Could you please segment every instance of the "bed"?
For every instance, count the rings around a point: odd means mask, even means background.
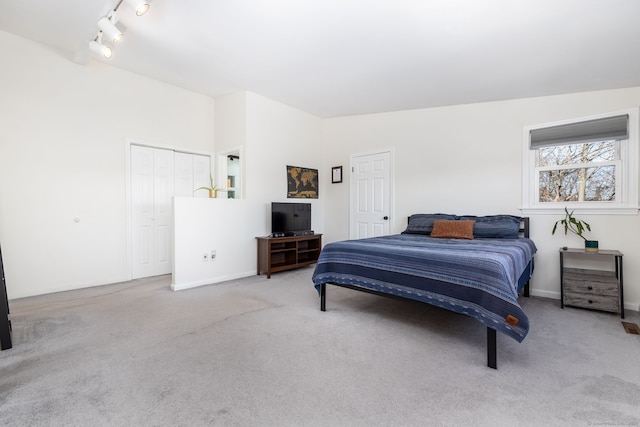
[[[327,284],[334,285],[376,294],[416,300],[472,317],[487,327],[487,366],[497,369],[496,332],[500,332],[522,343],[529,330],[529,320],[517,301],[520,292],[528,296],[528,283],[533,273],[533,258],[537,249],[533,241],[529,239],[529,219],[509,215],[477,216],[463,216],[443,214],[418,214],[410,216],[408,228],[402,234],[329,243],[322,250],[312,277],[313,283],[319,294],[321,311],[326,311]]]

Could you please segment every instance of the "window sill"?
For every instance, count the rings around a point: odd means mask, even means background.
[[[571,211],[575,211],[581,214],[608,215],[638,215],[640,212],[640,208],[636,207],[590,207],[568,206],[566,207]],[[565,206],[553,206],[548,207],[520,208],[522,214],[528,215],[537,214],[541,215],[548,214],[556,215],[565,213]]]

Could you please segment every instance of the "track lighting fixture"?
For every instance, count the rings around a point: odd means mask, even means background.
[[[150,7],[150,3],[144,0],[124,0],[125,3],[135,11],[137,16],[142,16],[147,13]]]
[[[94,39],[88,44],[91,51],[105,58],[111,58],[112,54],[112,48],[101,43],[104,36],[106,41],[114,45],[123,39],[124,35],[116,26],[118,18],[116,13],[122,4],[125,3],[134,10],[137,16],[141,16],[147,13],[150,7],[149,0],[118,0],[112,10],[106,16],[101,18],[97,23],[98,31]]]
[[[108,46],[106,46],[94,40],[90,42],[89,46],[91,51],[92,51],[97,54],[102,56],[107,59],[111,58],[112,54],[112,49]]]
[[[116,20],[115,13],[113,13],[110,18],[104,17],[99,20],[97,26],[102,32],[104,37],[106,37],[110,42],[115,43],[121,41],[124,35],[115,25]]]

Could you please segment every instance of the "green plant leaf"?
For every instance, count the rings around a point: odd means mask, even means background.
[[[559,223],[564,226],[565,236],[570,231],[585,240],[588,240],[582,235],[586,230],[591,231],[591,228],[589,224],[585,222],[574,217],[574,211],[569,212],[567,207],[564,208],[565,214],[565,218],[560,220],[556,221],[552,230],[552,234],[555,234]]]

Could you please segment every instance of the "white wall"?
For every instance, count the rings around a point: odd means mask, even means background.
[[[322,152],[320,140],[321,119],[293,108],[253,93],[247,93],[247,116],[246,169],[246,197],[256,202],[256,209],[262,212],[264,234],[270,233],[270,203],[274,201],[287,201],[287,180],[286,169],[287,165],[318,169],[320,182],[331,172],[322,169]],[[323,232],[324,228],[323,214],[326,186],[319,183],[319,198],[303,200],[312,204],[312,227],[317,232]]]
[[[9,298],[13,298],[128,280],[125,178],[125,142],[127,138],[212,153],[214,146],[214,99],[152,80],[96,62],[83,66],[71,62],[46,47],[0,31],[0,50],[2,54],[0,73],[0,233]]]
[[[215,122],[221,124],[215,128],[216,154],[216,158],[215,162],[216,168],[217,182],[223,178],[221,174],[220,163],[224,161],[226,163],[226,154],[233,151],[237,151],[240,156],[238,167],[239,171],[246,169],[245,151],[247,126],[246,119],[246,92],[238,92],[215,98],[216,105]],[[236,187],[241,197],[244,198],[246,189],[242,172],[239,172],[240,178],[236,180]],[[226,187],[226,180],[219,185]]]
[[[400,232],[406,227],[407,216],[416,213],[494,214],[499,213],[521,215],[522,128],[526,125],[550,122],[640,106],[640,87],[625,89],[477,104],[328,119],[323,122],[323,143],[324,169],[339,165],[348,165],[351,154],[390,148],[395,150],[395,216],[392,220],[392,232]],[[640,258],[640,246],[637,242],[640,232],[640,217],[636,215],[590,215],[583,218],[593,225],[592,237],[600,241],[602,249],[618,249],[625,254],[625,299],[627,307],[637,310],[640,302],[640,265],[633,261]],[[560,217],[551,215],[531,215],[532,236],[539,249],[536,259],[536,270],[532,283],[534,295],[559,298],[558,248],[562,246],[581,246],[580,239],[551,234],[552,225]],[[345,169],[344,184],[328,185],[325,214],[326,242],[348,238],[349,196],[349,170]]]
[[[175,261],[172,287],[176,290],[256,274],[257,243],[255,237],[270,234],[270,205],[272,201],[286,201],[287,189],[286,165],[293,165],[321,169],[320,129],[321,119],[250,92],[243,92],[216,99],[216,148],[243,146],[244,190],[243,199],[187,200],[178,198],[174,199],[175,217]],[[312,225],[317,233],[324,229],[323,214],[322,183],[320,189],[320,199],[304,200],[312,203]],[[217,255],[215,262],[202,262],[203,251],[216,249]],[[326,171],[318,171],[321,176]]]
[[[237,92],[232,94],[218,97],[215,99],[216,105],[215,120],[219,125],[215,127],[216,150],[220,151],[227,151],[244,146],[246,142],[247,126],[246,112],[247,108],[246,104],[247,92]]]
[[[179,290],[248,276],[257,273],[255,260],[256,244],[255,236],[259,233],[258,223],[247,208],[247,201],[222,198],[208,199],[175,197],[174,202],[174,237],[175,245],[172,284],[172,289]],[[210,256],[212,249],[217,253],[213,261]],[[204,254],[209,255],[207,260],[203,261]]]

